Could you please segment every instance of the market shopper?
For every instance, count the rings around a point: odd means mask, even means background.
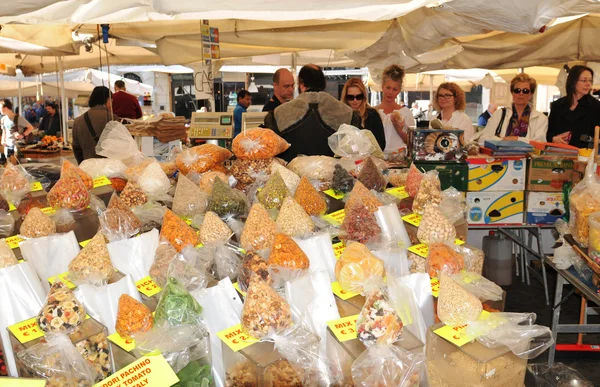
[[[294,84],[295,84],[293,75],[289,70],[282,68],[276,71],[273,76],[273,81],[274,95],[264,106],[262,110],[264,112],[269,112],[275,110],[275,108],[286,102],[290,101],[293,97],[294,91]]]
[[[240,90],[237,94],[237,104],[234,110],[234,137],[241,133],[242,121],[242,113],[247,112],[247,108],[252,104],[252,98],[250,92],[246,90]]]
[[[491,117],[498,108],[499,107],[495,104],[491,103],[492,104],[489,104],[487,109],[478,117],[478,126],[480,127],[484,127],[488,124],[487,123]]]
[[[531,104],[531,100],[537,86],[536,80],[525,73],[520,73],[511,80],[510,88],[513,100],[512,106],[499,109],[491,116],[485,128],[481,133],[479,137],[479,142],[483,145],[484,140],[496,140],[500,139],[511,140],[520,140],[528,142],[529,140],[542,141],[546,141],[546,133],[548,129],[548,118],[542,113],[536,110]]]
[[[298,86],[300,94],[297,98],[276,108],[265,117],[265,127],[269,128],[277,133],[292,145],[286,151],[278,156],[289,162],[298,155],[319,155],[334,156],[327,142],[329,136],[336,132],[341,124],[350,124],[354,126],[360,126],[360,118],[358,114],[354,114],[353,109],[339,101],[325,91],[326,85],[325,75],[319,66],[312,64],[302,67],[298,75]]]
[[[60,120],[60,115],[58,112],[58,106],[53,102],[47,102],[45,108],[47,113],[41,121],[39,126],[39,130],[44,132],[45,135],[52,136],[60,136],[61,129]]]
[[[594,73],[592,69],[586,66],[576,65],[569,72],[566,83],[566,87],[567,95],[552,103],[549,119],[547,137],[547,141],[562,144],[569,144],[581,148],[588,147],[593,140],[595,126],[600,124],[600,102],[591,95]]]
[[[367,96],[367,90],[360,78],[350,78],[346,83],[342,91],[341,100],[359,114],[361,119],[361,128],[370,130],[374,136],[382,150],[385,149],[386,142],[383,124],[379,113],[366,102]]]
[[[138,119],[142,117],[143,115],[138,99],[131,94],[127,93],[125,82],[122,80],[117,80],[114,84],[114,88],[115,92],[112,97],[112,107],[114,114],[121,118]]]
[[[74,156],[79,164],[84,160],[98,157],[95,151],[96,145],[107,123],[112,120],[117,120],[117,117],[112,114],[111,93],[107,87],[103,86],[98,86],[93,89],[89,99],[89,105],[90,109],[85,113],[74,120],[73,129],[73,148]]]
[[[1,144],[3,145],[5,157],[11,161],[11,163],[16,164],[15,151],[15,147],[16,141],[24,138],[33,132],[34,128],[24,117],[17,114],[13,110],[12,100],[5,99],[0,102],[1,106],[1,111],[3,116],[0,122],[2,129],[2,133]]]
[[[402,67],[395,65],[389,65],[384,71],[382,75],[382,90],[383,96],[382,101],[376,108],[380,114],[384,128],[386,145],[384,151],[387,152],[396,152],[401,148],[405,147],[408,141],[408,128],[416,125],[415,119],[410,109],[407,107],[396,103],[397,98],[402,89],[405,73]]]
[[[436,118],[440,120],[444,125],[464,131],[464,139],[466,143],[471,140],[475,133],[471,119],[464,111],[466,107],[466,99],[464,91],[455,83],[449,82],[440,84],[434,96],[433,106],[439,112]]]

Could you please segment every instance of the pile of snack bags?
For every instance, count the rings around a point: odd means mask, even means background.
[[[0,178],[0,205],[0,230],[5,238],[19,235],[17,243],[0,239],[0,296],[4,305],[0,323],[9,375],[45,378],[50,386],[92,386],[118,370],[109,353],[124,350],[107,337],[114,335],[135,342],[132,359],[160,351],[184,386],[427,386],[426,342],[428,329],[438,322],[450,327],[477,326],[476,342],[490,347],[506,346],[516,355],[532,359],[553,343],[548,329],[534,325],[535,317],[524,319],[489,306],[503,298],[503,290],[482,276],[484,256],[482,251],[458,242],[455,225],[465,218],[465,204],[457,190],[442,191],[437,173],[416,170],[389,171],[373,135],[345,125],[329,139],[334,156],[299,156],[287,164],[276,157],[290,146],[270,129],[250,129],[234,138],[232,151],[209,143],[174,152],[169,161],[158,162],[141,154],[122,125],[110,123],[103,133],[96,152],[107,158],[86,160],[79,166],[64,160],[60,179],[49,191],[43,204],[28,201],[31,178],[22,167],[9,165]],[[46,337],[12,352],[7,327],[33,317]],[[349,356],[329,323],[350,317],[351,340],[362,350]],[[81,246],[70,227],[88,214],[98,219],[94,236]],[[103,177],[109,179],[115,191],[106,206],[94,195],[94,180]],[[240,324],[245,348],[230,349],[218,334]],[[80,340],[90,318],[105,328],[100,334]],[[413,229],[404,224],[402,215],[418,214],[421,224]],[[406,336],[415,337],[422,345],[407,349]],[[431,282],[439,283],[439,293],[433,298]],[[408,250],[412,245],[422,245],[420,255]],[[150,296],[137,289],[157,289]]]

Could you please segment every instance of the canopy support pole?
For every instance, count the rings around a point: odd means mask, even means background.
[[[22,105],[22,82],[20,81],[18,81],[18,98],[17,105],[19,113],[18,114],[22,116],[23,116]]]
[[[434,76],[435,75],[431,74],[428,76],[430,77],[429,81],[430,85],[430,91],[429,89],[430,97],[429,99],[430,101],[428,108],[427,107],[428,114],[427,116],[430,121],[432,117],[432,116],[434,96],[433,85],[434,80]]]
[[[65,92],[64,70],[63,63],[63,57],[59,55],[58,60],[58,70],[59,76],[60,94],[60,98],[61,112],[60,112],[62,131],[63,135],[64,143],[69,144],[68,133],[68,104]]]

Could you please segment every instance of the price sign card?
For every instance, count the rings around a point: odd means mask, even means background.
[[[136,286],[139,292],[148,297],[151,297],[157,294],[162,290],[158,285],[154,283],[150,276],[148,276],[136,282]]]
[[[99,176],[93,180],[93,188],[97,188],[110,185],[112,184],[110,180],[105,176]]]
[[[356,321],[359,315],[354,315],[346,317],[340,319],[327,322],[328,327],[329,327],[337,339],[341,342],[352,340],[357,338]]]
[[[180,381],[175,373],[163,356],[159,354],[145,356],[123,368],[94,386],[95,387],[169,387]]]
[[[342,289],[338,281],[332,283],[332,292],[341,299],[343,300],[347,300],[356,296],[360,294],[359,293],[355,293]]]
[[[468,343],[477,338],[477,336],[471,336],[467,335],[466,330],[468,325],[466,325],[455,327],[451,327],[446,325],[439,328],[433,332],[459,347],[460,347]],[[481,315],[479,316],[478,320],[485,319],[489,318],[490,313],[486,311],[482,311]]]
[[[344,196],[344,194],[342,193],[336,193],[333,189],[329,189],[325,191],[322,191],[329,196],[335,199],[341,200]]]
[[[336,260],[339,259],[345,249],[346,246],[344,242],[339,242],[332,245],[336,259]]]
[[[119,333],[115,333],[113,334],[108,336],[108,339],[123,349],[128,352],[132,351],[136,346],[135,340],[133,339],[129,339],[123,338]]]
[[[410,224],[416,227],[420,227],[419,226],[423,216],[416,214],[413,213],[402,217],[402,220],[409,224]]]
[[[342,224],[345,217],[345,211],[346,210],[342,209],[337,211],[323,216],[322,218],[331,224],[335,226],[339,226]]]
[[[392,188],[385,191],[386,193],[395,197],[402,200],[409,197],[408,193],[406,191],[405,187],[394,187],[396,188]]]
[[[236,352],[249,346],[259,341],[259,340],[248,334],[243,331],[241,324],[239,324],[221,331],[216,334],[232,351]]]

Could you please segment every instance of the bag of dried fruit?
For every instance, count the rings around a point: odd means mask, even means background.
[[[410,387],[420,385],[420,377],[421,369],[425,361],[424,355],[420,353],[411,353],[399,347],[390,345],[375,345],[367,348],[354,362],[351,369],[352,377],[355,386],[362,386],[366,387],[375,386],[387,386]]]
[[[49,205],[55,208],[63,208],[75,212],[80,212],[90,205],[90,194],[85,185],[77,173],[72,170],[67,170],[48,193],[47,198]]]
[[[600,182],[594,166],[593,157],[591,157],[586,168],[585,178],[574,187],[569,195],[569,207],[570,211],[569,226],[571,233],[575,240],[584,246],[588,246],[589,230],[589,225],[588,218],[592,213],[600,211]]]
[[[351,204],[346,206],[344,219],[340,228],[343,232],[340,238],[345,241],[353,241],[363,243],[372,243],[380,241],[381,237],[381,229],[374,214],[369,209],[367,206],[359,197],[351,202]]]
[[[213,144],[205,144],[186,149],[178,154],[175,162],[180,172],[187,175],[190,172],[203,173],[212,169],[221,164],[232,156],[232,153],[226,149]]]
[[[27,371],[27,375],[19,375],[23,377],[34,377],[46,379],[48,387],[71,386],[91,386],[103,378],[96,371],[90,362],[84,359],[78,350],[73,344],[68,336],[63,333],[51,333],[45,335],[45,341],[41,341],[34,345],[17,353],[17,357],[24,365]]]
[[[112,264],[104,235],[99,231],[83,248],[80,252],[69,264],[69,279],[73,282],[78,284],[85,283],[90,283],[95,285],[106,284],[112,278],[115,273],[115,269]]]
[[[368,284],[365,288],[365,302],[357,318],[356,323],[357,337],[365,346],[369,347],[375,345],[390,345],[399,340],[402,333],[403,323],[390,301],[385,289],[381,283],[377,284]]]
[[[420,242],[427,245],[438,242],[449,243],[453,243],[456,238],[456,232],[454,227],[446,217],[442,213],[438,205],[434,204],[426,204],[421,221],[417,231],[417,236]]]
[[[256,128],[248,129],[235,137],[232,143],[232,150],[235,156],[239,159],[246,159],[251,160],[266,159],[274,157],[288,149],[290,145],[285,140],[270,129]]]
[[[84,306],[75,297],[72,291],[65,285],[61,282],[57,280],[52,285],[46,299],[45,303],[36,318],[39,328],[45,332],[61,332],[69,334],[75,332],[83,322],[86,314]]]
[[[30,191],[30,185],[33,179],[24,169],[22,166],[16,166],[8,162],[0,178],[0,193],[11,203],[16,207],[18,207],[21,201]]]
[[[371,252],[365,245],[357,242],[350,242],[346,247],[335,265],[335,276],[342,289],[355,293],[363,293],[365,285],[372,282],[379,283],[385,275],[384,263],[374,255]]]
[[[433,170],[426,173],[421,180],[418,191],[413,202],[413,212],[422,215],[426,204],[430,204],[439,205],[441,201],[442,197],[441,185],[438,171]]]
[[[368,157],[360,166],[360,171],[357,178],[366,188],[370,190],[374,190],[380,192],[386,188],[387,184],[387,180],[383,174],[381,170],[375,163],[372,157]]]
[[[316,189],[306,177],[302,177],[294,195],[294,199],[306,212],[309,216],[319,216],[324,214],[327,212],[328,204],[326,197]]]
[[[160,233],[161,239],[164,239],[168,241],[174,246],[177,251],[183,250],[186,246],[190,246],[194,247],[199,244],[199,238],[196,231],[186,224],[187,223],[172,212],[173,211],[167,209],[164,216]]]
[[[448,275],[457,274],[464,269],[464,259],[461,253],[455,248],[454,244],[449,244],[441,242],[437,242],[429,245],[427,261],[426,263],[428,272],[430,276],[439,278],[441,272]]]
[[[106,210],[100,213],[99,218],[101,231],[109,241],[114,241],[129,238],[136,235],[142,231],[142,223],[140,220],[122,200],[114,192]]]
[[[213,186],[213,190],[208,202],[207,211],[212,211],[222,218],[235,217],[242,217],[246,215],[249,207],[247,199],[243,192],[230,187],[228,184],[220,179],[216,179]]]
[[[406,180],[406,185],[405,185],[407,193],[412,197],[416,197],[416,195],[420,186],[420,182],[424,175],[413,163],[409,169],[408,174]]]
[[[91,190],[93,187],[93,180],[91,176],[65,158],[63,158],[61,162],[62,166],[61,167],[61,177],[69,170],[73,170],[80,177],[86,188],[86,189]]]
[[[481,301],[462,287],[448,275],[441,271],[439,278],[440,282],[440,286],[437,307],[437,316],[444,324],[453,327],[465,325],[477,320],[480,316],[483,310]]]
[[[355,180],[353,176],[340,164],[336,164],[335,167],[332,180],[332,188],[336,194],[346,194],[351,192],[355,184]]]
[[[153,325],[153,320],[152,311],[145,305],[127,294],[120,295],[118,302],[118,309],[115,327],[116,332],[123,338],[129,339],[133,337],[133,335],[149,331]]]

